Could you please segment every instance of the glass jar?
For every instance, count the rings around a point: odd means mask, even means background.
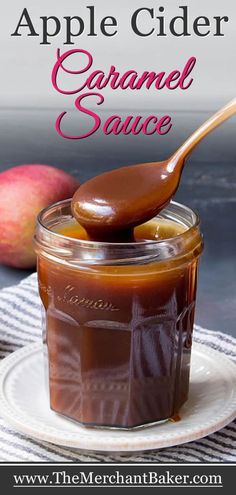
[[[38,218],[35,240],[38,259],[38,272],[39,290],[43,308],[44,341],[47,347],[50,399],[50,407],[55,411],[84,425],[123,428],[131,428],[166,420],[176,415],[188,396],[190,362],[196,293],[198,260],[203,247],[197,214],[183,205],[172,202],[153,220],[164,219],[171,220],[185,229],[181,234],[167,239],[129,243],[103,243],[77,239],[58,233],[58,228],[72,221],[70,199],[53,205],[42,211]]]

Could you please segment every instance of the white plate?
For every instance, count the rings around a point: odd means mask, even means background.
[[[32,437],[56,444],[85,450],[115,452],[132,452],[173,446],[201,438],[220,429],[234,419],[236,415],[236,365],[218,352],[199,344],[194,344],[192,354],[190,389],[189,399],[181,411],[181,421],[174,423],[170,422],[132,431],[125,431],[85,428],[58,415],[50,410],[44,379],[44,369],[42,344],[36,343],[23,348],[15,352],[3,360],[0,366],[0,411],[5,420],[18,430]]]

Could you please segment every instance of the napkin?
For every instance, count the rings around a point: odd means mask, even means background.
[[[121,462],[163,462],[168,463],[177,462],[236,462],[236,421],[217,432],[199,440],[181,445],[156,451],[150,451],[141,454],[127,455],[116,455],[92,453],[88,454],[68,448],[32,439],[18,432],[11,427],[0,416],[0,461],[17,462]],[[0,359],[4,359],[8,354],[28,344],[41,340],[41,311],[37,285],[37,275],[33,274],[17,285],[2,289],[0,293]],[[206,329],[196,325],[194,335],[196,341],[217,350],[232,360],[236,361],[236,339],[227,334]]]

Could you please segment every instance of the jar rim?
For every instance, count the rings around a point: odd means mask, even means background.
[[[166,239],[161,239],[144,241],[126,242],[118,242],[96,241],[73,238],[52,230],[45,225],[43,221],[43,216],[53,209],[63,206],[70,206],[72,198],[68,198],[68,199],[57,202],[41,210],[37,217],[37,223],[41,228],[55,237],[55,238],[67,240],[78,246],[91,247],[107,248],[108,246],[113,247],[121,246],[126,247],[130,247],[130,245],[135,245],[136,247],[146,245],[159,245],[166,242],[168,239],[173,241],[177,239],[186,237],[195,228],[199,227],[200,221],[199,215],[197,211],[187,206],[175,201],[171,200],[169,204],[162,211],[168,210],[169,205],[177,207],[181,209],[186,213],[190,214],[193,218],[193,222],[191,226],[176,236],[171,237]],[[160,214],[153,218],[161,217]]]
[[[187,253],[195,252],[194,256],[198,256],[202,249],[202,239],[198,228],[200,222],[198,214],[189,207],[173,201],[156,216],[155,219],[165,219],[174,221],[187,228],[175,237],[162,239],[123,243],[106,242],[85,240],[68,237],[52,229],[64,222],[66,223],[73,218],[71,210],[71,199],[67,199],[54,204],[42,210],[38,216],[35,237],[34,236],[36,251],[39,256],[46,257],[52,261],[72,267],[100,265],[110,265],[115,266],[119,265],[142,264],[165,261],[171,258],[186,257]]]

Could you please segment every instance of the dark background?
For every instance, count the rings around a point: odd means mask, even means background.
[[[199,211],[205,247],[200,266],[200,270],[196,322],[206,328],[236,335],[236,282],[236,232],[235,228],[236,184],[236,144],[235,117],[227,122],[199,145],[187,162],[179,189],[175,199]],[[97,133],[91,137],[81,140],[68,140],[59,137],[54,129],[55,120],[60,112],[56,110],[4,110],[0,112],[0,171],[15,165],[25,163],[42,163],[54,165],[76,176],[81,182],[103,171],[121,166],[141,162],[166,159],[210,114],[206,112],[169,112],[173,117],[173,129],[165,136],[105,136],[101,133]],[[30,272],[0,266],[0,287],[11,285],[18,282]],[[79,118],[75,111],[72,118],[74,133],[78,133]]]

